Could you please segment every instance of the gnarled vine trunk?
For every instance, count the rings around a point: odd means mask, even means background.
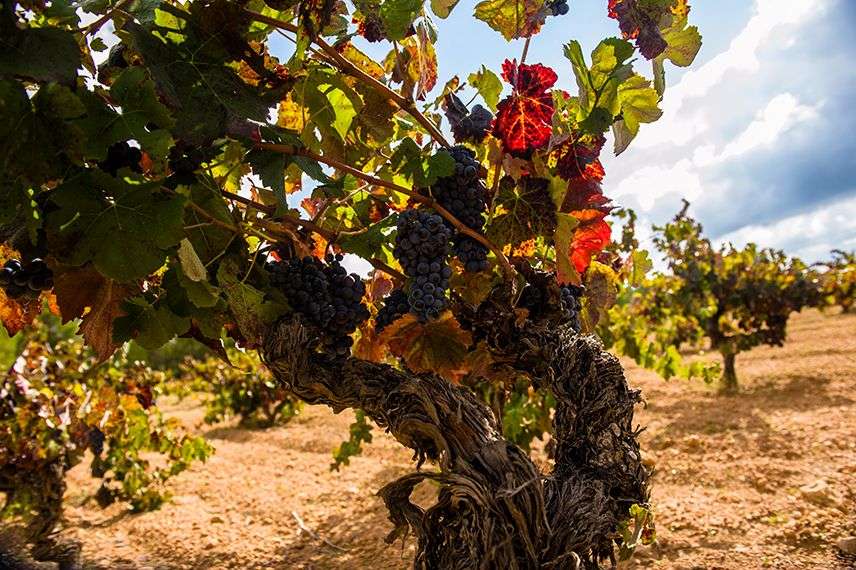
[[[514,356],[515,365],[553,392],[557,402],[553,434],[556,441],[555,467],[551,474],[541,474],[524,451],[504,439],[493,412],[470,392],[434,375],[418,374],[354,358],[334,358],[315,351],[313,334],[295,320],[282,322],[268,334],[262,356],[276,377],[308,403],[329,405],[335,412],[359,407],[403,444],[415,451],[419,467],[426,458],[437,462],[440,471],[414,471],[380,489],[394,525],[389,541],[413,531],[419,544],[413,567],[428,569],[506,568],[511,569],[598,567],[601,560],[613,560],[613,542],[618,524],[627,518],[630,505],[647,502],[647,471],[642,465],[631,417],[640,394],[629,389],[617,359],[605,352],[594,337],[577,335],[567,327],[531,327],[515,336],[514,346],[504,347]],[[437,502],[426,510],[409,501],[413,488],[427,478],[441,485]]]
[[[34,489],[29,489],[36,493],[38,498],[38,512],[30,518],[20,535],[0,526],[0,569],[28,569],[36,566],[29,562],[24,545],[31,545],[29,555],[33,560],[41,562],[56,562],[60,570],[74,570],[79,568],[80,546],[77,542],[60,537],[57,527],[62,515],[62,501],[66,488],[65,476],[66,468],[63,460],[58,460],[52,463],[45,464],[39,471],[28,471],[24,481],[15,471],[7,473],[0,469],[0,490],[11,500],[16,492],[22,491],[25,487],[39,485]]]

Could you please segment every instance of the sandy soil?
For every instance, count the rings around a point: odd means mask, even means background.
[[[630,383],[643,389],[648,405],[638,410],[647,460],[656,466],[653,493],[660,543],[644,549],[624,568],[723,569],[782,568],[856,568],[856,560],[838,555],[835,541],[856,534],[856,406],[853,389],[856,378],[856,315],[829,316],[812,311],[794,318],[785,348],[760,348],[737,358],[744,393],[725,399],[703,384],[660,380],[656,375],[627,364]],[[212,427],[201,424],[202,408],[187,401],[167,409],[210,439],[218,450],[211,460],[178,477],[173,484],[174,500],[157,512],[130,516],[117,505],[102,511],[88,498],[98,485],[81,466],[73,471],[67,499],[68,533],[83,542],[86,566],[95,569],[199,569],[242,568],[311,569],[357,568],[388,569],[409,568],[413,544],[386,546],[382,540],[391,527],[375,490],[410,469],[410,454],[387,436],[376,431],[375,442],[341,472],[330,472],[331,450],[348,434],[349,414],[334,416],[324,408],[311,407],[287,426],[265,431],[247,431],[228,424]]]

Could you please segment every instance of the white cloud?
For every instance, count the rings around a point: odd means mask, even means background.
[[[644,212],[649,212],[660,199],[671,194],[692,200],[702,194],[702,181],[698,171],[689,159],[684,159],[670,166],[647,166],[635,171],[624,179],[609,192],[610,196],[617,199],[623,196],[634,196],[638,204],[638,209]]]
[[[732,41],[728,49],[697,68],[689,70],[676,85],[667,90],[663,105],[664,115],[659,121],[649,126],[644,134],[634,144],[641,148],[650,148],[665,144],[683,145],[710,129],[713,122],[698,111],[688,116],[684,106],[688,99],[705,97],[716,87],[730,88],[722,85],[729,72],[756,73],[762,65],[757,52],[771,38],[778,27],[790,24],[803,24],[810,19],[819,17],[831,6],[833,0],[819,0],[811,2],[803,0],[757,0],[755,13],[744,28]]]
[[[736,247],[751,242],[767,247],[782,249],[810,263],[828,257],[831,249],[840,249],[849,250],[856,249],[856,196],[851,196],[808,212],[781,219],[771,224],[746,226],[721,237],[719,243],[733,243]]]
[[[819,118],[818,110],[822,107],[822,102],[812,105],[803,105],[792,93],[783,93],[773,97],[741,134],[730,141],[719,155],[710,154],[710,145],[697,148],[694,157],[694,163],[699,166],[704,166],[717,162],[725,161],[762,147],[767,147],[777,142],[779,137],[800,123]]]
[[[737,137],[728,144],[718,158],[724,160],[740,155],[756,148],[773,144],[779,136],[787,131],[798,123],[815,119],[819,116],[817,111],[822,106],[822,102],[813,106],[800,104],[797,98],[789,93],[782,93],[771,99],[765,108],[758,114],[756,119]]]

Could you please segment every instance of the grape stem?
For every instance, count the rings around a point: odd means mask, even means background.
[[[84,33],[84,36],[88,36],[93,34],[100,30],[106,22],[113,18],[117,12],[122,12],[127,7],[135,1],[133,0],[120,0],[102,16],[85,27],[76,31]]]
[[[332,46],[318,36],[314,41],[331,60],[331,63],[347,74],[359,79],[395,103],[398,107],[412,116],[431,136],[437,143],[448,149],[451,145],[436,125],[417,108],[412,100],[399,94],[377,79],[362,70],[349,61]],[[245,8],[245,13],[254,20],[281,29],[294,33],[299,33],[296,25]]]
[[[450,223],[459,232],[477,241],[494,253],[507,275],[513,275],[515,271],[499,248],[481,234],[465,225],[450,212],[439,204],[434,198],[423,195],[410,189],[365,173],[358,169],[334,159],[327,158],[304,148],[300,148],[290,145],[267,143],[260,143],[256,146],[261,149],[291,155],[297,155],[307,157],[352,175],[373,185],[389,189],[406,195],[413,200],[433,209]]]

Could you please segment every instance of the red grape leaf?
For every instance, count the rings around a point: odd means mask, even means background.
[[[523,64],[518,66],[515,61],[506,60],[503,65],[503,78],[514,87],[513,93],[497,104],[498,111],[494,126],[494,135],[502,140],[504,150],[515,156],[528,157],[533,150],[546,146],[552,133],[553,99],[550,89],[557,81],[557,74],[550,68],[540,64],[529,65]]]
[[[560,205],[559,210],[563,212],[591,209],[597,209],[604,213],[608,213],[611,208],[607,206],[609,199],[603,195],[601,183],[605,173],[603,166],[598,157],[605,142],[603,135],[595,138],[587,137],[567,142],[559,147],[554,154],[557,161],[557,171],[560,177],[569,181],[564,196],[553,196]]]
[[[583,274],[590,264],[592,257],[601,251],[609,244],[611,236],[611,227],[603,220],[606,214],[600,210],[589,209],[570,213],[578,220],[579,224],[575,230],[570,248],[570,257],[573,264],[578,273]]]

